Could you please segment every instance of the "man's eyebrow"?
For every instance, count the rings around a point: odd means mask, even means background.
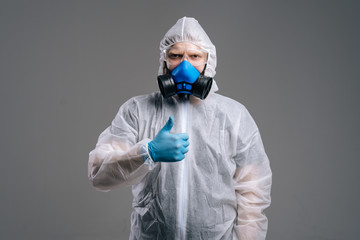
[[[166,53],[173,53],[173,52],[177,53],[178,49],[173,49],[171,50],[170,50]],[[182,52],[179,52],[180,55]]]

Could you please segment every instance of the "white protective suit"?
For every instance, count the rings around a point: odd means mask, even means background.
[[[191,96],[189,101],[185,101],[176,96],[164,99],[159,92],[132,98],[122,105],[111,125],[99,137],[96,147],[89,155],[88,175],[90,180],[97,189],[106,191],[123,185],[132,185],[133,201],[133,210],[131,218],[131,239],[243,239],[250,240],[265,239],[267,228],[267,219],[263,212],[270,204],[270,195],[272,174],[258,128],[246,108],[241,104],[231,99],[215,93],[218,85],[214,82],[209,96],[204,100]],[[151,141],[165,124],[171,114],[176,121],[170,133],[180,133],[185,129],[189,136],[189,150],[183,161],[174,163],[160,162],[153,162],[147,151],[147,143]],[[199,24],[195,19],[183,17],[166,34],[159,45],[161,51],[178,42],[188,41],[209,51],[209,55],[205,75],[211,77],[215,76],[216,58],[215,47]],[[163,54],[161,54],[159,74],[163,74],[164,62]],[[179,199],[185,199],[185,203],[180,206]],[[184,212],[184,217],[179,218],[180,211]],[[179,228],[183,229],[179,236]]]

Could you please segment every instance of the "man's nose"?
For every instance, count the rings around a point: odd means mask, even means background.
[[[186,54],[184,54],[182,61],[186,60],[189,61],[189,56]]]

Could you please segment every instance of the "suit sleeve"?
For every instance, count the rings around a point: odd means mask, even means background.
[[[139,142],[138,129],[138,116],[136,103],[132,100],[128,100],[119,110],[111,125],[100,134],[95,148],[89,153],[88,170],[88,177],[95,188],[102,191],[106,191],[121,186],[132,185],[140,182],[147,173],[152,170],[155,164],[148,155],[147,144],[151,139],[143,139]]]
[[[272,173],[270,167],[269,160],[265,152],[262,140],[258,129],[254,121],[245,108],[241,115],[238,131],[237,141],[235,153],[235,159],[237,166],[234,178],[234,183],[237,202],[237,222],[234,228],[237,238],[241,240],[264,240],[266,237],[268,221],[263,211],[270,205],[271,200],[270,195],[272,180]]]

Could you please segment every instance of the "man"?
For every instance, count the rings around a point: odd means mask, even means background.
[[[213,79],[216,66],[216,49],[196,19],[184,17],[180,19],[165,35],[160,44],[160,64],[158,81],[161,92],[157,92],[147,95],[134,97],[122,105],[111,125],[100,135],[95,149],[89,153],[89,179],[96,188],[104,191],[124,185],[132,185],[133,201],[130,239],[266,239],[267,219],[263,212],[270,204],[270,194],[272,174],[257,126],[245,107],[240,103],[216,93],[217,85]]]

